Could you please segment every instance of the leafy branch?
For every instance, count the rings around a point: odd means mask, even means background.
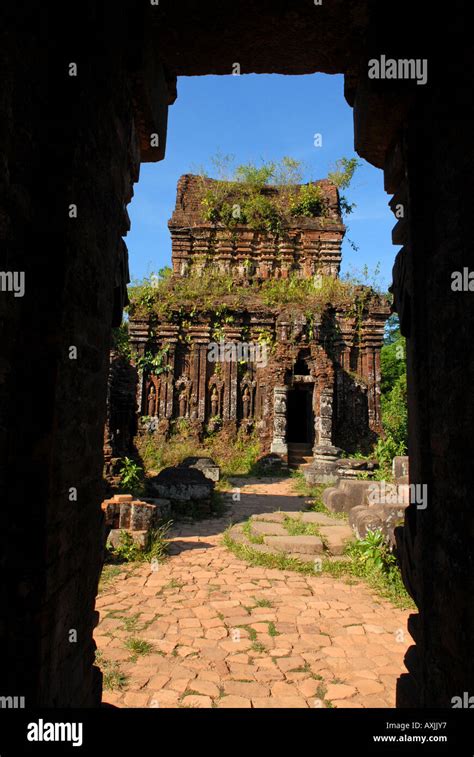
[[[140,370],[147,371],[155,375],[159,375],[170,370],[170,366],[164,363],[165,357],[169,350],[170,346],[167,343],[163,348],[159,349],[155,355],[149,351],[145,351],[144,355],[137,359],[136,364]]]

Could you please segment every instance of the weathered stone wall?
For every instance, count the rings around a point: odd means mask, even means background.
[[[341,261],[341,244],[345,229],[341,218],[337,188],[326,179],[313,183],[320,188],[325,215],[313,218],[299,217],[290,223],[284,234],[274,235],[237,224],[230,230],[218,225],[212,225],[204,220],[202,202],[206,190],[217,184],[214,180],[192,175],[183,175],[178,182],[176,206],[169,224],[172,240],[172,261],[174,274],[178,276],[201,273],[210,269],[231,275],[242,280],[285,278],[295,274],[307,278],[317,273],[336,277],[339,273]],[[280,192],[274,187],[266,187],[265,194],[277,201]]]
[[[102,561],[102,457],[110,332],[121,314],[126,282],[126,251],[122,238],[129,226],[126,210],[139,169],[139,142],[132,88],[134,51],[126,36],[133,30],[128,13],[130,6],[84,4],[72,22],[69,7],[50,15],[39,3],[11,14],[12,27],[2,25],[2,66],[6,85],[2,95],[1,161],[2,267],[26,272],[24,298],[1,292],[2,355],[1,368],[0,500],[4,509],[1,533],[2,572],[10,581],[3,585],[2,606],[8,609],[0,633],[7,666],[2,673],[2,692],[25,695],[27,706],[79,706],[100,704],[101,676],[94,664],[92,630],[97,620],[94,604]],[[77,63],[77,76],[68,76],[70,63]],[[70,629],[77,631],[77,641],[70,641]],[[77,347],[77,359],[69,348]]]
[[[110,361],[107,392],[107,407],[104,440],[104,451],[105,477],[112,484],[119,482],[119,470],[121,458],[130,455],[133,449],[133,439],[137,432],[136,396],[137,392],[137,372],[127,359],[112,349],[110,355]]]
[[[135,358],[167,348],[162,373],[156,375],[147,370],[138,370],[137,412],[160,435],[168,435],[173,420],[180,418],[188,419],[198,433],[216,428],[216,422],[257,431],[264,454],[270,451],[272,441],[274,394],[275,387],[286,386],[290,390],[295,383],[309,382],[312,394],[315,430],[312,443],[318,444],[318,430],[321,416],[320,397],[322,391],[329,388],[333,414],[330,419],[329,438],[350,451],[369,444],[381,430],[379,401],[380,359],[384,324],[389,312],[386,304],[376,298],[374,308],[379,318],[375,326],[371,312],[362,317],[360,339],[356,319],[352,319],[352,328],[341,337],[341,330],[329,330],[324,316],[311,322],[301,313],[286,311],[229,311],[233,319],[232,325],[222,327],[222,340],[227,345],[243,343],[257,345],[263,330],[268,341],[265,362],[250,361],[245,365],[238,364],[237,360],[210,362],[213,340],[212,316],[199,315],[196,319],[203,322],[183,326],[176,323],[153,323],[153,327],[144,320],[130,319],[130,338]],[[308,375],[303,378],[297,375],[297,363],[303,359],[307,363]],[[341,312],[341,320],[347,328],[347,320]],[[338,313],[330,319],[338,322]]]
[[[474,590],[472,491],[474,483],[471,454],[474,417],[471,388],[474,380],[472,337],[474,330],[473,293],[451,291],[451,273],[472,267],[472,253],[469,240],[473,214],[467,196],[459,194],[463,179],[474,164],[472,133],[474,111],[469,88],[473,73],[472,61],[452,58],[448,67],[433,69],[433,85],[414,109],[398,149],[405,167],[408,222],[402,230],[403,250],[398,254],[394,272],[394,286],[397,306],[407,340],[410,482],[427,486],[428,504],[425,511],[411,505],[408,509],[405,528],[399,539],[403,553],[404,578],[420,610],[410,618],[409,630],[416,644],[407,654],[407,666],[411,674],[399,680],[399,705],[451,706],[451,698],[474,689],[474,661],[469,651],[474,634],[474,612],[471,600]],[[432,123],[444,125],[433,130]]]
[[[474,612],[469,598],[473,595],[472,506],[473,468],[471,458],[473,417],[472,384],[474,376],[472,341],[474,310],[472,293],[451,291],[452,273],[473,265],[469,244],[472,209],[467,188],[474,165],[472,134],[474,119],[472,96],[473,60],[466,52],[470,46],[469,31],[465,24],[465,3],[454,1],[447,16],[432,14],[426,2],[416,9],[403,4],[388,25],[380,4],[372,3],[367,36],[367,58],[394,55],[428,60],[428,85],[419,88],[415,83],[371,81],[361,75],[346,85],[346,93],[355,110],[355,139],[358,152],[367,157],[392,134],[383,162],[386,191],[393,195],[391,207],[397,213],[392,242],[403,245],[397,256],[393,272],[395,303],[407,341],[410,483],[427,486],[428,502],[425,510],[413,504],[407,508],[404,529],[399,534],[404,579],[420,611],[410,617],[408,628],[415,642],[406,655],[409,674],[400,677],[396,706],[451,707],[453,698],[474,689],[474,663],[470,649],[474,635]],[[428,17],[431,33],[425,34]]]

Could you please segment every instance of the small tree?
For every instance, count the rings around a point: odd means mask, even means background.
[[[362,165],[360,161],[356,158],[349,159],[344,157],[338,160],[337,160],[333,171],[328,173],[328,178],[339,190],[348,188],[353,178],[355,172],[358,167]],[[341,212],[344,214],[350,214],[355,207],[355,203],[349,203],[345,195],[340,194],[340,202]]]

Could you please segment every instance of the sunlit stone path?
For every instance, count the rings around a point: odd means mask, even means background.
[[[293,494],[291,479],[262,479],[253,483],[234,481],[241,489],[241,499],[224,518],[181,524],[172,531],[171,556],[154,572],[149,564],[127,566],[105,586],[96,603],[102,618],[95,632],[99,655],[107,679],[124,686],[104,691],[103,702],[122,707],[264,707],[395,707],[395,680],[404,670],[403,657],[409,643],[406,628],[408,611],[397,609],[359,581],[252,566],[238,559],[222,545],[222,534],[231,523],[239,522],[256,513],[301,510],[305,501]]]

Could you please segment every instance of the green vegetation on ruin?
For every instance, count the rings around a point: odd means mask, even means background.
[[[170,437],[166,440],[158,438],[152,433],[140,435],[136,440],[137,448],[145,469],[149,474],[154,475],[166,467],[178,465],[187,457],[199,456],[210,457],[215,460],[221,469],[222,482],[219,488],[225,488],[228,477],[235,476],[256,475],[259,471],[258,459],[261,453],[260,445],[255,432],[249,434],[242,431],[233,436],[226,432],[222,431],[207,433],[200,442],[192,432],[191,425],[184,419],[180,419],[174,423]]]
[[[385,436],[383,442],[378,444],[377,455],[380,463],[388,468],[394,456],[407,454],[408,438],[407,380],[406,347],[406,341],[400,332],[398,316],[394,315],[389,320],[387,324],[385,343],[381,351],[381,399],[382,419]]]
[[[122,563],[137,562],[155,562],[159,563],[163,562],[167,555],[168,545],[167,535],[172,525],[172,521],[159,523],[155,528],[149,530],[146,535],[146,540],[143,548],[136,542],[128,531],[123,530],[120,535],[119,545],[112,547],[106,547],[105,561],[109,565],[118,565]]]
[[[369,456],[376,459],[380,467],[374,472],[373,479],[392,481],[392,463],[394,456],[407,455],[408,445],[407,371],[406,358],[406,341],[400,332],[398,316],[394,313],[387,321],[385,338],[381,353],[381,411],[383,434],[378,440]],[[366,459],[368,455],[356,453],[352,456]],[[367,473],[360,473],[359,478],[367,478]]]
[[[301,517],[291,517],[287,516],[284,520],[282,524],[290,536],[320,536],[320,528],[317,524],[311,523],[306,523],[301,520]]]
[[[269,232],[280,237],[296,218],[326,218],[329,214],[329,206],[322,186],[313,180],[303,185],[303,163],[287,155],[279,161],[263,162],[259,165],[251,162],[233,167],[234,157],[227,155],[216,155],[211,161],[217,180],[210,181],[206,171],[201,171],[201,201],[203,220],[230,229],[243,225],[257,231]],[[359,162],[356,158],[342,158],[337,161],[333,171],[329,173],[328,180],[340,189],[348,188]],[[339,208],[342,213],[349,214],[354,206],[342,195],[339,199]]]
[[[358,281],[353,278],[337,279],[327,276],[317,276],[313,279],[303,279],[291,272],[287,279],[255,280],[237,281],[232,275],[217,271],[212,267],[213,255],[209,253],[199,257],[199,272],[190,271],[186,277],[173,277],[171,269],[163,268],[159,273],[129,287],[129,315],[135,318],[193,322],[195,316],[212,314],[221,319],[235,311],[280,308],[285,305],[314,314],[323,312],[328,306],[354,309],[355,315],[367,300],[368,294],[361,287],[368,282]],[[201,171],[203,220],[225,228],[233,235],[237,226],[244,225],[271,235],[276,239],[285,234],[285,230],[295,218],[323,217],[329,212],[323,188],[317,183],[302,184],[303,169],[301,162],[289,157],[259,165],[248,163],[232,168],[233,156],[217,156],[212,161],[217,180],[211,182],[205,172]],[[339,189],[347,189],[358,165],[357,158],[341,158],[327,179]],[[339,209],[344,214],[350,213],[353,207],[344,196],[339,196]],[[122,334],[117,330],[116,342],[124,348]],[[251,259],[243,262],[246,269],[251,266]]]
[[[172,277],[170,268],[164,268],[159,274],[135,283],[129,287],[130,304],[128,310],[130,317],[175,322],[199,322],[199,316],[213,315],[216,320],[223,320],[235,311],[279,310],[284,305],[305,313],[321,314],[329,307],[336,309],[345,309],[347,316],[356,316],[368,305],[371,298],[381,294],[354,277],[337,278],[319,275],[314,278],[302,278],[293,274],[286,279],[270,279],[262,282],[237,280],[230,274],[225,274],[211,269],[184,277]]]

